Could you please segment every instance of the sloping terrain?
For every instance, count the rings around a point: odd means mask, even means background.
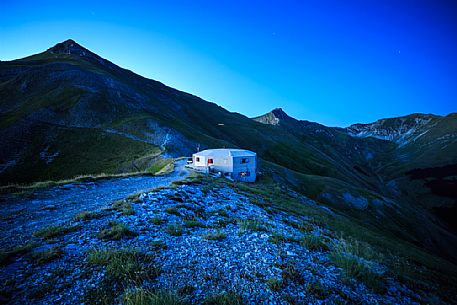
[[[325,178],[320,175],[302,175],[298,169],[291,167],[295,173],[277,167],[280,177],[308,196],[378,228],[388,228],[389,231],[417,244],[427,247],[454,259],[457,251],[457,242],[453,220],[457,203],[457,198],[452,189],[456,188],[455,180],[457,173],[454,166],[457,162],[457,122],[455,113],[444,117],[416,114],[405,117],[384,119],[371,124],[355,124],[346,129],[338,128],[331,128],[312,122],[300,121],[290,117],[280,109],[276,109],[271,112],[253,119],[259,122],[290,133],[316,152],[315,156],[322,154],[333,159],[334,163],[343,162],[352,167],[352,174],[344,174],[351,179],[341,179],[334,175]],[[445,165],[442,171],[438,165]]]
[[[0,63],[0,183],[4,185],[12,183],[30,183],[36,181],[65,179],[80,175],[105,173],[142,172],[149,170],[162,158],[188,155],[198,147],[240,147],[257,152],[261,163],[260,173],[332,210],[364,224],[367,228],[380,230],[386,235],[399,237],[453,261],[457,260],[456,253],[457,237],[448,220],[442,217],[446,210],[455,211],[455,194],[449,191],[455,184],[455,171],[448,174],[417,175],[415,171],[451,166],[457,163],[456,145],[457,119],[455,113],[445,117],[417,114],[401,118],[386,119],[370,124],[357,124],[346,129],[328,127],[312,122],[296,120],[280,109],[254,119],[230,112],[217,105],[143,77],[121,68],[68,39],[44,52],[21,59]]]
[[[0,300],[7,304],[198,304],[415,304],[451,304],[455,302],[456,266],[430,255],[394,236],[386,236],[382,231],[363,229],[363,225],[323,207],[316,202],[265,178],[254,185],[234,183],[224,179],[194,177],[177,183],[171,187],[148,191],[84,211],[78,203],[70,213],[56,215],[53,225],[37,223],[31,214],[23,221],[33,226],[33,230],[22,233],[17,230],[8,231],[2,238],[14,243],[7,251],[1,253],[0,279],[3,283],[0,292]],[[38,202],[38,206],[46,206],[46,202]],[[71,189],[62,190],[71,195]]]

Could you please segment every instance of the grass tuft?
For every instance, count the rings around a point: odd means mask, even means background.
[[[242,231],[252,231],[261,232],[261,231],[265,232],[269,231],[267,227],[263,222],[254,220],[240,220],[239,222],[239,226]]]
[[[105,240],[120,240],[125,237],[134,236],[139,235],[135,232],[131,231],[129,227],[121,223],[110,221],[109,224],[109,228],[102,229],[98,234],[98,238]]]
[[[131,203],[125,200],[117,200],[112,203],[113,209],[123,214],[124,215],[134,215],[135,213],[135,212]]]
[[[118,283],[122,283],[126,284],[130,283],[139,284],[146,280],[152,280],[159,276],[161,272],[160,268],[155,265],[154,258],[152,255],[145,254],[137,250],[125,249],[118,250],[112,249],[94,249],[89,252],[87,258],[88,262],[92,264],[106,267],[107,275],[110,279]]]
[[[301,245],[309,250],[314,251],[327,251],[329,248],[322,236],[318,236],[313,234],[308,234],[306,235],[300,239],[300,243]]]
[[[165,242],[161,240],[155,240],[150,243],[150,249],[154,251],[164,250],[167,249],[167,246]]]
[[[270,237],[269,235],[268,241],[271,243],[277,244],[285,242],[297,242],[297,239],[294,238],[290,236],[286,236],[282,234],[275,232],[274,231],[271,235]]]
[[[285,284],[291,283],[300,284],[300,285],[304,283],[304,279],[301,273],[297,270],[295,266],[291,264],[288,264],[282,267],[282,279]]]
[[[39,237],[45,239],[50,239],[56,237],[62,236],[72,232],[73,232],[77,231],[82,227],[78,225],[72,226],[65,226],[60,225],[56,226],[52,226],[44,228],[39,230],[34,233],[34,236]]]
[[[31,257],[34,262],[38,264],[43,264],[54,260],[61,257],[63,253],[62,249],[61,248],[57,246],[58,247],[53,247],[49,249],[37,252],[33,252],[31,253]]]
[[[75,220],[80,221],[84,221],[98,218],[99,216],[98,214],[90,211],[83,211],[75,215]]]
[[[207,240],[215,240],[219,241],[224,239],[226,238],[226,234],[224,232],[220,231],[212,231],[214,232],[209,232],[203,235],[203,238]]]
[[[172,215],[181,216],[181,215],[176,207],[169,207],[165,209],[165,212]]]
[[[27,244],[9,249],[2,249],[0,252],[0,266],[6,265],[13,261],[14,258],[19,255],[23,255],[28,253],[34,248],[40,245],[36,242],[29,242]]]
[[[201,227],[205,227],[205,226],[202,222],[195,220],[186,220],[184,225],[186,226],[184,227],[190,228]]]
[[[139,288],[132,291],[129,291],[124,294],[122,298],[123,302],[122,305],[183,305],[187,304],[183,299],[170,292],[161,291],[157,293],[143,288]]]
[[[376,291],[383,291],[384,287],[384,283],[383,276],[372,269],[372,264],[370,262],[360,258],[350,253],[340,252],[333,252],[330,257],[331,261],[338,267],[343,269],[343,273],[346,278],[350,279],[354,278],[363,283],[368,287]]]
[[[166,232],[171,236],[181,236],[183,234],[183,230],[182,226],[178,225],[170,225],[166,228]]]
[[[167,222],[166,221],[166,220],[159,217],[154,217],[150,219],[150,222],[155,225],[161,225]]]
[[[281,280],[275,278],[271,278],[266,281],[266,284],[267,286],[271,291],[278,292],[281,290],[283,284]]]

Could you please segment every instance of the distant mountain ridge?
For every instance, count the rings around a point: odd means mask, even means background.
[[[95,54],[70,39],[41,53],[17,60],[0,62],[0,173],[0,184],[27,183],[43,180],[70,178],[80,174],[117,173],[146,170],[162,158],[190,155],[199,144],[201,148],[220,147],[240,147],[257,152],[261,165],[261,172],[332,209],[381,230],[386,230],[424,247],[457,258],[453,248],[457,243],[457,236],[433,213],[433,209],[453,206],[455,199],[433,191],[438,186],[452,187],[453,173],[445,177],[452,183],[434,182],[433,188],[426,184],[437,177],[414,179],[407,173],[418,168],[426,169],[457,164],[457,117],[453,114],[444,117],[417,114],[400,118],[384,119],[371,124],[355,124],[346,129],[329,127],[316,123],[292,118],[279,108],[254,119],[227,110],[219,106],[124,69]]]
[[[369,136],[385,140],[393,141],[398,144],[403,145],[412,140],[414,140],[421,136],[423,133],[427,132],[427,127],[433,127],[433,126],[437,119],[442,117],[430,114],[412,114],[406,116],[395,118],[381,119],[369,124],[354,124],[348,127],[347,129],[350,134],[357,137],[369,137]]]

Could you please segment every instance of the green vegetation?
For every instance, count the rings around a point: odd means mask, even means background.
[[[33,236],[39,237],[45,239],[49,239],[61,236],[73,232],[78,231],[81,227],[80,225],[68,226],[58,225],[56,226],[52,226],[41,229],[33,234],[35,235]]]
[[[136,141],[120,135],[105,132],[95,128],[59,128],[55,140],[49,148],[50,153],[59,151],[59,155],[49,165],[39,159],[40,152],[44,149],[42,145],[45,141],[46,131],[38,135],[33,143],[28,146],[30,162],[26,162],[16,166],[14,171],[8,171],[0,176],[0,183],[10,182],[21,183],[26,185],[12,185],[3,191],[10,191],[30,190],[80,181],[93,180],[122,175],[142,174],[144,169],[139,168],[134,166],[135,160],[159,152],[159,148],[145,142]]]
[[[295,266],[291,264],[287,264],[283,266],[282,267],[282,280],[285,285],[287,285],[290,283],[302,284],[304,283],[304,279],[301,273],[297,270]]]
[[[124,215],[134,215],[135,213],[131,203],[126,200],[117,200],[112,203],[113,209],[123,214]]]
[[[337,266],[343,269],[345,276],[349,279],[354,278],[364,283],[370,288],[377,290],[381,290],[383,287],[383,277],[378,273],[374,271],[371,266],[372,264],[350,253],[346,253],[332,253],[331,258],[332,262]]]
[[[172,215],[181,216],[181,215],[176,207],[169,207],[165,209],[165,212]]]
[[[146,172],[151,174],[158,175],[164,175],[173,172],[174,168],[174,159],[172,158],[159,158],[148,168],[147,168]]]
[[[122,304],[125,305],[183,305],[188,304],[183,299],[169,292],[161,291],[157,293],[143,288],[139,288],[132,291],[129,291],[123,295],[122,300],[123,300]]]
[[[154,251],[164,250],[167,249],[167,246],[165,242],[161,240],[155,240],[150,243],[150,249]]]
[[[354,278],[364,283],[370,288],[380,291],[384,288],[384,276],[383,272],[375,272],[376,263],[372,261],[383,261],[383,257],[382,254],[376,253],[368,244],[359,242],[355,240],[347,241],[342,239],[332,244],[332,249],[330,257],[332,262],[337,266],[343,269],[344,275],[349,279]]]
[[[331,290],[327,289],[317,280],[311,282],[306,285],[306,291],[307,293],[312,295],[317,298],[317,299],[322,300],[326,299],[332,292]],[[341,290],[340,294],[344,293]]]
[[[6,265],[13,261],[13,260],[16,256],[23,255],[28,253],[34,248],[39,246],[39,243],[35,242],[29,242],[24,245],[15,247],[10,249],[4,249],[0,250],[0,266]]]
[[[202,222],[195,220],[185,220],[184,226],[188,228],[202,227],[206,227],[205,226]]]
[[[268,241],[272,243],[277,244],[284,242],[297,242],[297,239],[291,236],[287,236],[276,232],[274,232],[270,235],[272,236],[269,236]]]
[[[92,264],[106,267],[107,275],[111,280],[115,280],[117,282],[140,284],[147,279],[154,279],[161,273],[160,268],[155,265],[153,256],[145,254],[133,249],[123,249],[119,250],[111,249],[94,249],[89,252],[87,258],[88,262]]]
[[[196,289],[193,285],[187,284],[178,289],[177,291],[179,295],[188,296],[186,295],[191,295]]]
[[[328,245],[325,241],[323,236],[319,236],[312,234],[308,234],[306,235],[300,239],[300,244],[304,247],[312,251],[325,251],[329,249]]]
[[[135,236],[138,234],[132,231],[131,231],[129,227],[121,223],[116,222],[114,221],[110,221],[108,225],[109,225],[109,228],[102,229],[98,234],[98,238],[105,240],[120,240],[125,237]]]
[[[207,240],[215,240],[219,241],[224,239],[226,238],[226,234],[224,232],[220,231],[212,231],[214,232],[209,232],[203,235],[202,237]]]
[[[98,214],[90,211],[83,211],[75,215],[75,220],[80,221],[84,221],[98,218],[99,216]]]
[[[389,276],[415,287],[435,290],[440,296],[455,295],[457,266],[435,255],[440,252],[427,245],[437,245],[436,249],[448,247],[442,225],[427,220],[429,213],[425,208],[440,202],[423,185],[423,181],[410,181],[404,174],[408,169],[455,163],[456,142],[447,136],[456,130],[456,114],[445,117],[432,117],[427,133],[401,148],[391,142],[351,137],[343,130],[289,119],[282,113],[281,124],[276,126],[261,124],[250,119],[227,111],[212,103],[207,103],[196,97],[163,86],[121,70],[115,72],[103,64],[70,54],[51,54],[47,52],[18,61],[0,62],[1,66],[11,77],[0,84],[0,101],[7,101],[0,117],[1,127],[16,130],[14,124],[28,117],[38,116],[38,120],[23,132],[18,144],[25,143],[23,161],[2,173],[0,183],[29,183],[39,180],[67,179],[84,174],[88,180],[122,173],[148,171],[155,174],[167,171],[167,160],[158,158],[162,149],[145,142],[145,132],[152,133],[151,123],[176,131],[189,143],[197,142],[209,147],[242,147],[258,152],[261,174],[256,184],[227,183],[239,192],[248,196],[251,202],[272,212],[283,211],[290,215],[311,217],[310,223],[343,235],[346,250],[330,245],[335,264],[363,270],[358,264],[371,269],[370,261],[385,265]],[[42,108],[56,114],[56,119],[68,117],[69,112],[85,117],[90,114],[90,123],[101,128],[76,128],[38,123]],[[188,180],[177,182],[173,185],[200,183],[205,194],[221,181],[210,182],[205,178],[197,175]],[[342,199],[344,193],[367,200],[369,206],[361,212]],[[119,83],[119,97],[97,89],[104,85],[103,80],[115,78]],[[27,187],[11,186],[3,187],[0,191],[25,190],[70,182],[70,180],[38,183]],[[412,115],[404,118],[384,120],[383,127],[398,128],[398,124],[417,120],[421,115]],[[35,233],[42,238],[51,238],[66,234],[65,230],[54,228]],[[324,244],[309,235],[301,243],[311,249],[324,249]],[[378,210],[373,204],[374,199],[395,198],[397,205],[386,205]],[[397,182],[400,195],[390,196],[388,187],[380,181]],[[45,147],[49,154],[60,153],[51,163],[47,164],[39,158]],[[61,63],[68,63],[76,71],[75,78],[67,78]],[[19,79],[27,83],[40,83],[32,90],[21,90]],[[302,194],[318,202],[322,209],[291,194]],[[44,74],[51,73],[57,82],[40,82]],[[80,83],[78,77],[89,81],[87,88],[74,85]],[[166,149],[172,153],[174,144],[188,146],[187,142],[171,143]],[[284,242],[286,237],[278,235],[272,237],[272,242]],[[136,92],[145,99],[125,99]],[[302,232],[309,232],[314,229],[311,225],[303,227]],[[75,107],[84,98],[84,107]],[[430,243],[416,244],[421,240],[434,241]],[[217,124],[231,122],[225,127]],[[135,137],[125,136],[116,132],[129,134]],[[266,118],[274,119],[272,112]],[[133,209],[126,208],[127,214]]]
[[[236,293],[234,292],[227,292],[229,293],[224,293],[211,296],[210,296],[203,301],[203,305],[241,305],[245,304],[242,297]]]
[[[245,231],[254,231],[258,232],[262,231],[267,232],[268,230],[267,226],[262,222],[261,221],[251,220],[241,220],[237,223],[239,223],[240,230]]]
[[[166,220],[159,217],[154,217],[150,219],[151,220],[149,221],[155,225],[161,225],[166,223],[167,222]]]
[[[166,228],[166,232],[171,236],[181,236],[183,234],[183,230],[182,226],[178,225],[170,225]]]
[[[212,227],[217,228],[224,228],[229,224],[236,224],[238,220],[234,219],[224,218],[226,219],[219,219],[214,221],[212,225]]]
[[[434,293],[446,299],[448,294],[442,291],[456,291],[449,283],[457,281],[457,270],[456,266],[400,238],[397,234],[393,234],[387,229],[380,229],[379,226],[374,226],[365,220],[360,221],[350,213],[331,214],[320,208],[304,204],[298,199],[290,195],[290,192],[282,190],[269,174],[261,177],[258,182],[254,184],[240,183],[225,181],[225,183],[250,199],[258,199],[257,202],[263,202],[262,207],[275,211],[283,211],[291,215],[304,216],[310,219],[309,223],[297,224],[293,226],[303,227],[302,232],[306,233],[314,230],[314,224],[324,227],[332,232],[339,232],[344,239],[346,247],[350,247],[350,250],[345,250],[367,260],[379,263],[386,267],[388,275],[412,287],[429,291],[431,283],[440,283],[442,289],[434,289]],[[322,239],[330,250],[333,249],[334,245]],[[316,243],[313,241],[306,241],[305,243]],[[390,221],[383,218],[384,223]],[[296,175],[297,180],[301,177]]]
[[[94,249],[88,252],[87,257],[88,264],[96,266],[100,266],[106,269],[106,273],[100,284],[86,292],[84,303],[89,304],[97,304],[110,305],[118,302],[120,297],[124,292],[124,296],[128,293],[132,292],[139,288],[145,280],[153,280],[162,273],[160,269],[154,262],[154,257],[134,249]],[[131,295],[128,299],[122,298],[124,302],[142,301],[141,296],[137,296]]]
[[[213,211],[209,214],[211,215],[224,217],[228,217],[229,215],[227,211],[223,209],[219,209],[214,211]]]
[[[266,284],[269,289],[275,292],[277,292],[281,290],[282,288],[282,281],[278,279],[274,278],[273,278],[266,280]]]
[[[49,249],[37,252],[32,252],[30,256],[35,263],[39,264],[43,264],[54,260],[61,257],[63,253],[62,249],[58,246],[50,248]]]

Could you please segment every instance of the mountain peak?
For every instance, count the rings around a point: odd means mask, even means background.
[[[276,118],[281,119],[285,119],[290,118],[286,112],[281,108],[276,108],[271,111],[271,112]]]
[[[69,39],[57,44],[51,48],[46,51],[52,54],[73,54],[83,56],[89,53],[90,53],[90,51],[86,49],[71,39]]]
[[[281,121],[286,120],[291,118],[284,111],[282,108],[276,108],[271,111],[265,114],[258,117],[252,119],[263,124],[278,125]]]

